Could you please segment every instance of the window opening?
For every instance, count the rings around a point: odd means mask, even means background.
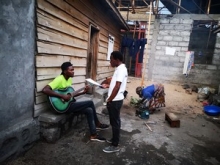
[[[194,20],[193,25],[192,32],[190,36],[190,40],[188,50],[190,51],[194,51],[194,63],[197,64],[211,64],[214,52],[216,40],[216,33],[212,32],[217,28],[218,23],[217,21],[213,21],[207,20],[209,21],[201,20]]]
[[[113,50],[114,46],[114,37],[111,35],[109,35],[108,48],[107,60],[110,60],[110,56]]]

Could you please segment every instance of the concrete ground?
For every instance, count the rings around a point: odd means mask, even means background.
[[[76,125],[58,141],[54,144],[49,144],[42,141],[37,142],[33,148],[17,159],[7,163],[7,165],[91,165],[108,165],[112,164],[121,165],[206,165],[220,165],[220,117],[210,117],[203,113],[203,108],[201,103],[196,101],[197,95],[196,93],[188,94],[180,85],[170,84],[165,84],[166,100],[166,107],[159,109],[155,113],[150,115],[150,118],[145,120],[141,119],[135,115],[135,108],[129,105],[131,96],[136,97],[134,90],[140,83],[141,79],[130,78],[127,87],[129,93],[127,98],[124,103],[121,113],[122,126],[121,131],[120,152],[109,154],[105,153],[101,150],[109,144],[105,143],[95,142],[90,142],[88,138],[88,126],[85,117],[80,118],[78,124]],[[180,128],[171,128],[165,119],[165,112],[174,112],[180,119]],[[109,123],[108,116],[101,114],[102,109],[106,107],[98,107],[99,118],[102,122]],[[111,129],[100,131],[100,134],[107,138],[111,138]],[[145,121],[151,129],[151,131],[144,123]],[[146,82],[145,86],[148,85],[152,82]]]

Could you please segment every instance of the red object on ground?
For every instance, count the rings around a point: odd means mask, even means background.
[[[203,106],[205,106],[209,105],[209,102],[205,100],[205,101],[202,102]]]

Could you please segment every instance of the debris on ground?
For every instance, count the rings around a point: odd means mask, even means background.
[[[184,88],[182,89],[187,89],[191,87],[187,84],[182,84],[184,85],[180,85]]]
[[[148,129],[152,132],[152,130],[150,126],[145,122],[144,123]]]
[[[192,94],[192,89],[190,88],[186,89],[185,88],[185,92],[188,94]]]

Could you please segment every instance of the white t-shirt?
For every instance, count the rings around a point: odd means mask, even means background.
[[[116,81],[122,82],[121,83],[120,88],[117,94],[113,100],[113,101],[117,101],[122,100],[124,99],[124,95],[123,94],[126,89],[127,80],[128,76],[127,67],[126,69],[125,64],[120,64],[116,69],[111,80],[111,81],[108,92],[108,96],[107,100],[109,98],[112,92],[114,87],[115,87]]]

